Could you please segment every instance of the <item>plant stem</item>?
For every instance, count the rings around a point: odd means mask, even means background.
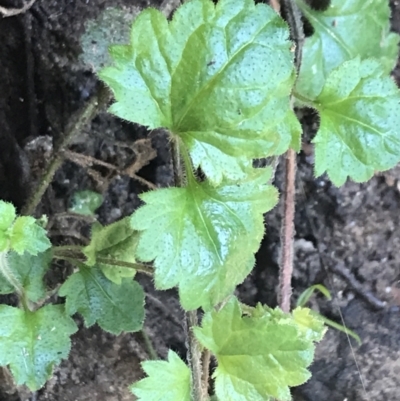
[[[296,166],[296,152],[290,148],[286,154],[285,173],[285,182],[283,194],[283,224],[281,236],[281,244],[280,281],[278,298],[281,309],[285,312],[290,312],[290,302],[292,291],[291,282],[293,270],[293,245],[295,230],[294,222],[295,214],[295,188]],[[291,39],[295,44],[295,65],[297,73],[299,73],[301,65],[303,44],[305,40],[301,18],[301,14],[294,0],[281,0],[281,13],[288,23],[290,28]],[[293,106],[293,95],[291,102]]]
[[[292,291],[291,283],[293,268],[293,244],[295,229],[294,225],[295,207],[295,186],[296,164],[296,154],[294,150],[290,149],[286,154],[285,173],[285,185],[283,211],[284,215],[283,220],[283,224],[281,238],[281,256],[279,298],[279,305],[284,312],[290,312],[290,302]]]
[[[158,355],[147,333],[145,328],[143,328],[140,333],[141,333],[143,339],[145,344],[145,347],[149,356],[151,360],[155,360],[159,359]]]
[[[202,355],[202,367],[203,371],[202,382],[203,394],[207,395],[208,394],[209,380],[209,371],[210,365],[211,353],[208,349],[204,349]]]
[[[208,398],[208,393],[204,392],[203,377],[201,358],[201,347],[194,334],[193,328],[198,325],[197,310],[193,311],[185,312],[186,329],[188,353],[188,361],[192,377],[192,397],[193,401],[206,401]],[[182,156],[183,158],[187,177],[190,181],[194,179],[190,158],[184,148],[182,150],[182,155],[178,138],[173,138],[171,151],[174,174],[175,186],[182,187],[185,183],[185,177],[182,168]]]
[[[99,109],[109,101],[110,97],[108,90],[101,88],[97,94],[92,97],[84,107],[73,115],[64,135],[63,136],[47,167],[40,180],[39,185],[31,194],[21,212],[22,215],[32,215],[53,178],[55,173],[62,164],[64,160],[64,152],[74,137],[84,129],[97,114]]]
[[[138,262],[133,263],[105,257],[96,257],[96,262],[113,266],[120,267],[125,267],[133,269],[140,273],[146,274],[153,277],[154,271],[152,267]],[[68,252],[68,249],[65,249],[63,253],[62,249],[55,252],[54,251],[53,258],[58,259],[70,261],[83,262],[87,260],[86,256],[79,252]]]
[[[207,400],[207,393],[204,393],[202,362],[201,360],[202,358],[200,345],[195,336],[193,330],[194,327],[198,325],[197,310],[191,311],[185,313],[186,322],[186,326],[188,349],[188,360],[192,375],[192,393],[193,401],[203,401]]]

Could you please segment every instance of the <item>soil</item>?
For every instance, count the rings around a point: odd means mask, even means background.
[[[321,283],[330,289],[334,299],[330,302],[320,296],[312,297],[311,306],[327,317],[356,331],[363,341],[361,346],[341,332],[331,329],[317,349],[311,381],[293,391],[295,401],[364,401],[368,400],[397,401],[400,382],[400,215],[400,168],[375,177],[366,184],[347,183],[341,188],[334,187],[326,177],[314,178],[313,173],[313,152],[306,140],[299,156],[295,246],[294,299],[311,284]],[[96,77],[89,65],[82,61],[80,40],[88,21],[95,18],[108,6],[129,10],[159,5],[157,1],[103,0],[38,0],[26,14],[0,20],[0,152],[0,196],[21,208],[58,140],[66,129],[73,113],[81,108],[96,90]],[[98,211],[98,218],[105,225],[133,212],[140,203],[138,195],[153,185],[163,187],[171,184],[172,176],[167,137],[161,132],[149,134],[141,127],[123,122],[105,113],[101,113],[78,136],[70,148],[69,160],[62,165],[36,211],[37,216],[46,213],[50,219],[52,241],[56,243],[76,243],[87,239],[88,223],[65,216],[75,191],[89,189],[103,192],[105,201]],[[135,400],[127,387],[143,375],[139,363],[148,358],[143,338],[138,333],[115,336],[105,333],[96,326],[85,328],[80,318],[75,317],[81,329],[73,336],[70,358],[54,370],[54,377],[35,395],[20,387],[15,389],[4,370],[0,376],[0,401],[34,400],[67,401],[105,400],[110,401]],[[165,357],[168,349],[172,349],[184,358],[186,353],[181,311],[175,291],[155,291],[151,279],[139,277],[147,295],[147,314],[145,327],[160,357]],[[266,216],[267,232],[257,257],[257,264],[252,274],[237,290],[241,299],[250,304],[261,302],[276,306],[276,295],[281,211],[279,206]],[[70,273],[70,266],[58,263],[47,278],[49,287],[53,287]],[[308,112],[302,120],[310,139],[316,128],[316,119]],[[393,0],[393,29],[400,32],[400,5]],[[81,160],[80,154],[117,166],[118,172],[105,166],[93,166],[88,158]],[[0,0],[0,6],[19,7],[23,3],[16,0]],[[275,184],[281,188],[282,173],[278,170]],[[3,297],[3,302],[13,302],[13,297]],[[400,77],[400,68],[396,68],[394,78]]]

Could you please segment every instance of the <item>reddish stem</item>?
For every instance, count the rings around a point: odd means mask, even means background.
[[[285,173],[285,182],[283,212],[283,224],[281,236],[281,256],[279,300],[279,305],[284,312],[290,312],[290,301],[292,292],[291,281],[293,269],[293,245],[295,230],[294,222],[295,212],[295,187],[296,165],[296,154],[294,150],[290,149],[286,152]]]

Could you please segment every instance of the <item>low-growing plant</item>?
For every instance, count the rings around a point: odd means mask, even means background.
[[[99,77],[112,89],[115,100],[109,111],[121,118],[153,129],[164,128],[169,133],[176,186],[147,192],[141,196],[144,203],[133,215],[107,226],[94,223],[90,245],[52,246],[45,231],[46,220],[17,215],[12,204],[0,201],[0,294],[17,293],[18,306],[0,305],[0,366],[9,366],[17,384],[26,384],[32,391],[42,387],[51,375],[53,367],[69,354],[71,336],[78,329],[71,316],[79,312],[88,328],[96,323],[106,331],[116,334],[142,330],[144,316],[144,291],[134,277],[137,272],[153,275],[156,289],[178,288],[180,302],[186,313],[189,355],[186,363],[171,350],[166,361],[146,361],[142,365],[147,377],[132,385],[132,392],[142,401],[181,401],[230,400],[234,401],[291,400],[290,387],[302,384],[310,377],[308,367],[313,359],[314,343],[322,339],[325,331],[323,319],[300,305],[290,313],[287,306],[273,309],[266,305],[246,306],[233,295],[236,287],[250,274],[255,262],[255,254],[265,233],[263,215],[276,205],[279,192],[270,184],[274,172],[271,167],[256,168],[253,163],[256,158],[276,157],[289,150],[300,151],[302,129],[293,108],[311,107],[319,113],[320,125],[315,138],[315,175],[326,173],[336,185],[342,185],[348,176],[358,182],[368,180],[376,172],[391,168],[400,160],[400,94],[389,74],[396,61],[399,36],[389,31],[389,8],[386,0],[332,0],[324,10],[316,10],[311,0],[282,1],[283,14],[288,23],[270,6],[247,0],[191,0],[177,9],[170,22],[156,9],[145,9],[133,22],[130,45],[113,46],[110,50],[114,65],[99,71]],[[65,298],[65,304],[52,304],[42,280],[53,258],[69,261],[76,269],[58,289],[58,295]],[[215,357],[214,386],[209,386],[208,369],[210,353]],[[314,33],[304,39],[302,34],[301,14]],[[204,312],[199,323],[199,308]]]

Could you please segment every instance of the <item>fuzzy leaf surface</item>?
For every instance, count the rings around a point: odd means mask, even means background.
[[[77,331],[77,327],[73,320],[66,315],[62,305],[47,305],[34,312],[26,311],[6,305],[0,305],[0,319],[2,323],[0,327],[0,366],[9,366],[17,384],[20,385],[25,384],[33,391],[42,387],[52,374],[53,366],[59,364],[61,360],[67,358],[71,347],[70,336]]]
[[[375,171],[384,171],[396,165],[400,159],[400,138],[399,134],[400,118],[400,92],[390,77],[385,76],[380,64],[374,60],[367,60],[361,61],[357,58],[343,64],[331,73],[327,80],[322,92],[314,102],[320,116],[320,128],[314,140],[315,146],[315,175],[319,176],[326,171],[330,179],[338,186],[342,185],[348,176],[357,182],[363,182],[371,178]]]
[[[49,267],[49,265],[52,259],[52,256],[50,251],[36,255],[32,255],[26,252],[20,255],[12,251],[7,254],[8,267],[15,280],[21,285],[30,301],[36,302],[45,296],[45,287],[43,282],[43,278]],[[15,292],[14,286],[10,284],[8,280],[0,273],[0,294],[7,294]]]
[[[10,248],[19,254],[26,252],[32,255],[37,255],[44,252],[51,247],[50,239],[48,239],[46,230],[37,223],[36,219],[30,216],[20,216],[15,219],[10,235]]]
[[[185,188],[171,188],[154,191],[140,195],[146,205],[138,209],[132,216],[132,227],[141,232],[136,254],[137,258],[146,262],[154,261],[156,288],[167,289],[178,285],[181,303],[187,311],[200,307],[209,308],[221,301],[247,276],[254,264],[254,254],[258,248],[264,232],[262,214],[271,209],[277,202],[277,191],[271,186],[265,184],[270,176],[270,170],[256,169],[248,181],[241,184],[226,184],[216,188],[207,183],[193,183]]]
[[[390,32],[390,9],[388,0],[331,0],[330,5],[326,11],[316,11],[310,8],[304,0],[296,0],[305,17],[309,20],[315,31],[313,35],[305,39],[301,69],[296,88],[297,92],[310,99],[315,99],[320,93],[327,77],[332,70],[344,62],[359,56],[363,59],[371,57],[379,59],[383,65],[382,70],[387,75],[394,68],[398,54],[398,44],[400,35]]]
[[[130,45],[114,47],[111,52],[115,66],[102,70],[99,75],[113,90],[116,100],[110,111],[123,119],[141,124],[152,129],[163,127],[181,139],[189,150],[195,167],[201,166],[207,177],[215,184],[221,183],[223,179],[240,180],[247,174],[248,164],[243,160],[283,153],[291,145],[299,148],[300,126],[290,107],[289,97],[295,78],[288,27],[278,14],[264,4],[254,4],[253,0],[221,0],[216,6],[209,0],[193,0],[177,8],[170,23],[158,10],[147,9],[138,16],[132,26]]]
[[[291,399],[289,386],[296,386],[305,382],[311,376],[307,368],[313,360],[314,348],[312,338],[304,327],[300,327],[294,319],[289,315],[277,310],[264,310],[261,306],[257,307],[253,316],[243,316],[240,306],[236,298],[232,298],[219,312],[214,311],[206,313],[202,322],[202,327],[195,328],[195,335],[202,345],[209,349],[217,358],[218,366],[214,373],[216,394],[219,400],[244,401],[268,401],[274,398],[285,401]]]
[[[60,289],[59,294],[61,296],[66,297],[66,311],[71,315],[78,312],[83,316],[86,327],[90,327],[96,322],[105,330],[114,334],[119,334],[123,331],[132,332],[138,331],[142,328],[144,317],[144,293],[142,287],[136,282],[131,279],[123,279],[119,286],[106,278],[100,269],[93,267],[93,268],[83,265],[79,265],[79,271],[71,275]]]
[[[138,233],[131,228],[129,216],[105,227],[98,223],[93,224],[91,242],[88,246],[84,248],[83,252],[87,258],[87,264],[92,267],[95,263],[101,269],[107,278],[117,284],[121,284],[123,278],[128,277],[132,278],[136,275],[136,270],[131,268],[112,265],[98,262],[96,258],[106,258],[131,263],[135,263],[135,251],[138,239]]]
[[[182,361],[176,353],[170,350],[168,354],[168,361],[146,361],[142,363],[142,368],[148,376],[131,386],[131,391],[138,397],[138,401],[191,401],[191,375],[190,370],[186,364]]]

